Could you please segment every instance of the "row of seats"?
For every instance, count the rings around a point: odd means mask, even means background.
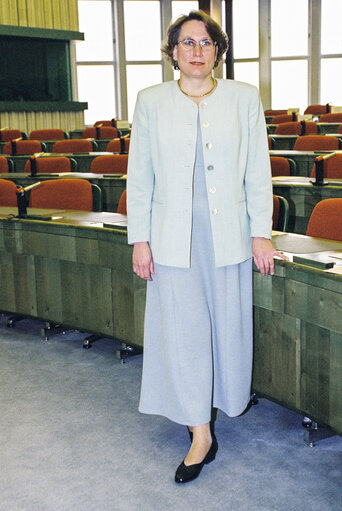
[[[64,156],[58,157],[45,157],[37,158],[32,156],[27,161],[25,165],[25,172],[30,173],[54,173],[73,172],[77,171],[77,164],[76,160]],[[90,167],[89,172],[99,174],[127,174],[128,154],[110,154],[95,157],[92,161]],[[13,171],[13,161],[3,156],[0,156],[0,173],[8,173]]]
[[[91,139],[70,139],[66,140],[59,140],[53,143],[52,153],[87,153],[97,151],[97,144],[95,140]],[[2,154],[13,155],[32,154],[42,152],[47,152],[46,144],[38,140],[12,140],[4,144]],[[122,137],[120,138],[115,138],[109,141],[106,148],[106,152],[121,153],[128,153],[130,140],[128,137]]]
[[[297,115],[293,113],[292,114],[288,114],[284,113],[286,114],[281,114],[273,116],[271,119],[270,124],[279,124],[287,122],[296,121],[297,121]],[[342,113],[327,113],[329,114],[324,114],[319,117],[319,122],[322,123],[342,123]]]
[[[304,135],[298,137],[295,142],[293,148],[294,151],[332,151],[339,150],[341,145],[340,139],[336,136],[328,135]],[[272,135],[268,136],[268,141],[269,149],[272,149],[273,143]]]
[[[272,177],[284,176],[288,176],[295,175],[295,162],[292,160],[284,157],[272,156],[270,157],[271,165]],[[342,179],[342,154],[337,154],[333,157],[323,161],[323,174],[324,178],[331,179]],[[316,166],[314,163],[311,174],[311,177],[316,178]]]
[[[322,104],[312,104],[314,105],[310,105],[305,109],[304,114],[315,115],[320,115],[324,114],[329,113],[331,112],[331,108],[330,104],[320,105]],[[271,117],[269,116],[283,115],[288,113],[288,109],[278,110],[280,109],[276,110],[269,109],[264,112],[265,116]]]

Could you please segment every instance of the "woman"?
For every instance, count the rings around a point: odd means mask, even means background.
[[[133,245],[133,271],[147,282],[143,375],[139,410],[144,413],[163,415],[178,423],[187,425],[192,443],[189,451],[175,473],[175,482],[184,483],[197,477],[204,465],[214,460],[218,447],[211,418],[212,408],[219,408],[231,417],[241,414],[250,401],[252,358],[252,256],[262,274],[274,273],[273,255],[281,256],[270,243],[272,216],[272,190],[268,149],[264,117],[257,90],[252,86],[230,80],[215,80],[211,74],[227,48],[227,37],[213,19],[199,10],[179,18],[169,29],[167,42],[163,50],[180,73],[180,79],[145,89],[139,93],[133,120],[127,182],[128,210],[128,242]]]

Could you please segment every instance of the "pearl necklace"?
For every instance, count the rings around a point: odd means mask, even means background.
[[[181,88],[180,84],[180,80],[178,80],[178,86],[181,92],[187,96],[195,98],[198,98],[203,97],[211,93],[215,88],[217,84],[217,80],[212,78],[213,82],[213,84],[212,88],[208,91],[202,94],[198,95],[191,94],[186,92]]]

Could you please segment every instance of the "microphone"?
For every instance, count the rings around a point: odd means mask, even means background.
[[[26,192],[30,191],[35,188],[41,185],[41,182],[37,182],[32,184],[25,187],[22,187],[17,190],[17,196],[18,214],[18,218],[27,218],[27,199]]]
[[[311,181],[311,183],[315,186],[324,186],[328,184],[329,183],[324,183],[324,162],[330,158],[335,156],[337,152],[332,152],[330,153],[321,155],[315,158],[314,162],[315,166],[315,173],[316,177],[315,181]]]

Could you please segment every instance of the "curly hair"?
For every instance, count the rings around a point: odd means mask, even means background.
[[[191,11],[188,15],[184,15],[178,18],[174,23],[169,26],[167,34],[167,39],[161,50],[174,67],[174,69],[178,69],[178,64],[173,57],[173,52],[175,47],[179,41],[179,35],[182,25],[188,21],[195,20],[203,22],[209,35],[218,48],[216,59],[214,65],[214,69],[218,65],[222,57],[228,48],[228,36],[223,31],[217,22],[215,20],[199,9],[198,11]]]

